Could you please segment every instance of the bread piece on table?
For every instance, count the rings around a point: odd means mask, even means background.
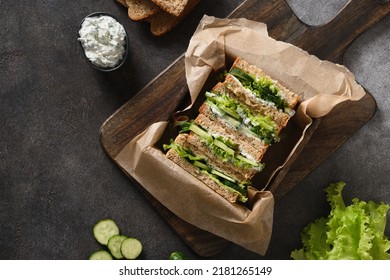
[[[167,158],[169,159],[188,172],[193,176],[204,183],[208,187],[229,201],[233,203],[238,200],[238,193],[232,192],[220,186],[218,183],[211,179],[209,175],[203,173],[195,167],[190,163],[178,155],[174,149],[170,149],[166,154]]]
[[[128,7],[128,15],[132,20],[137,21],[143,20],[155,14],[160,11],[160,8],[150,0],[126,0],[126,3]]]
[[[177,17],[181,15],[184,11],[187,5],[190,0],[151,0],[165,12],[172,15]]]
[[[248,72],[254,75],[258,78],[261,77],[265,77],[268,79],[272,80],[279,89],[283,91],[284,97],[289,107],[289,108],[293,109],[298,104],[299,100],[299,98],[297,94],[296,94],[268,75],[261,69],[258,67],[254,65],[249,64],[248,62],[241,58],[237,58],[233,64],[231,68],[237,68],[245,72]]]
[[[170,31],[187,16],[190,11],[201,1],[199,0],[189,0],[184,10],[179,16],[175,16],[171,14],[164,12],[161,11],[146,19],[150,24],[151,33],[156,36],[162,36],[166,34]]]

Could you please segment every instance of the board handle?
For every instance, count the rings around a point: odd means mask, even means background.
[[[364,32],[390,14],[390,0],[350,0],[338,14],[325,24],[317,27],[307,26],[304,34],[293,43],[322,59],[326,59],[331,61],[340,63],[345,52],[352,42]]]
[[[342,57],[345,51],[354,40],[365,31],[388,15],[390,12],[390,0],[350,0],[333,18],[323,25],[317,26],[311,26],[301,21],[296,15],[285,0],[246,0],[235,10],[227,17],[232,18],[237,18],[244,17],[251,20],[266,23],[269,35],[277,40],[288,42],[305,50],[321,59],[339,63],[342,61]]]

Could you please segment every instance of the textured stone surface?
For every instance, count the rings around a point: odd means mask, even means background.
[[[179,26],[170,34],[161,38],[152,37],[146,24],[129,21],[125,9],[114,1],[14,1],[6,0],[2,2],[3,15],[0,19],[0,122],[0,259],[84,259],[99,246],[93,239],[91,230],[94,223],[101,218],[110,217],[116,219],[123,233],[140,238],[144,245],[143,259],[166,259],[173,250],[183,251],[192,258],[198,258],[165,223],[103,151],[99,141],[98,131],[101,125],[110,115],[185,51],[189,40],[198,22],[204,13],[220,17],[227,15],[243,1],[206,0]],[[299,235],[304,225],[329,211],[323,190],[329,183],[341,180],[348,182],[344,193],[348,199],[355,197],[390,203],[389,180],[390,156],[390,106],[388,97],[390,86],[390,16],[355,41],[345,55],[344,63],[352,70],[358,81],[372,93],[378,102],[378,111],[372,120],[276,205],[274,231],[268,254],[263,258],[288,260],[291,250],[300,247]],[[77,40],[79,25],[84,16],[97,11],[113,13],[125,25],[130,37],[130,55],[124,67],[115,73],[104,74],[95,71],[84,62]],[[321,24],[330,19],[347,2],[342,0],[322,1],[306,1],[290,0],[291,7],[302,20],[312,25]],[[231,245],[214,258],[225,259],[262,258],[235,245]]]

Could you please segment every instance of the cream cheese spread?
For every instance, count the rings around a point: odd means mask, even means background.
[[[83,22],[79,31],[79,37],[78,39],[82,45],[86,56],[94,65],[105,68],[114,68],[123,58],[125,53],[126,43],[126,33],[123,26],[118,21],[111,17],[106,15],[87,17]]]

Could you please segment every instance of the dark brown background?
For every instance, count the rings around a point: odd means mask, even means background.
[[[1,96],[0,127],[0,259],[85,259],[99,246],[92,237],[92,226],[100,218],[111,217],[117,221],[123,233],[139,238],[145,247],[141,259],[166,259],[173,250],[184,251],[191,259],[199,258],[171,229],[105,153],[99,140],[99,129],[104,121],[185,51],[189,40],[203,14],[225,17],[244,1],[203,1],[173,32],[162,38],[152,37],[146,23],[134,23],[127,18],[126,10],[114,1],[37,1],[0,1],[3,16],[0,19],[0,92]],[[290,251],[300,247],[299,234],[306,224],[329,211],[323,190],[329,183],[344,180],[348,183],[344,194],[347,200],[353,197],[390,203],[389,185],[390,155],[389,148],[390,106],[387,96],[389,92],[390,18],[387,17],[357,39],[347,51],[343,63],[355,74],[358,81],[373,94],[378,103],[378,110],[369,123],[276,204],[274,232],[266,257],[261,257],[232,244],[212,258],[219,259],[289,259]],[[84,16],[96,11],[110,12],[123,23],[130,37],[130,55],[124,67],[113,73],[98,73],[84,62],[77,38],[79,25]],[[311,25],[321,24],[331,19],[345,4],[345,0],[319,1],[305,1],[291,0],[287,2],[302,20]]]

